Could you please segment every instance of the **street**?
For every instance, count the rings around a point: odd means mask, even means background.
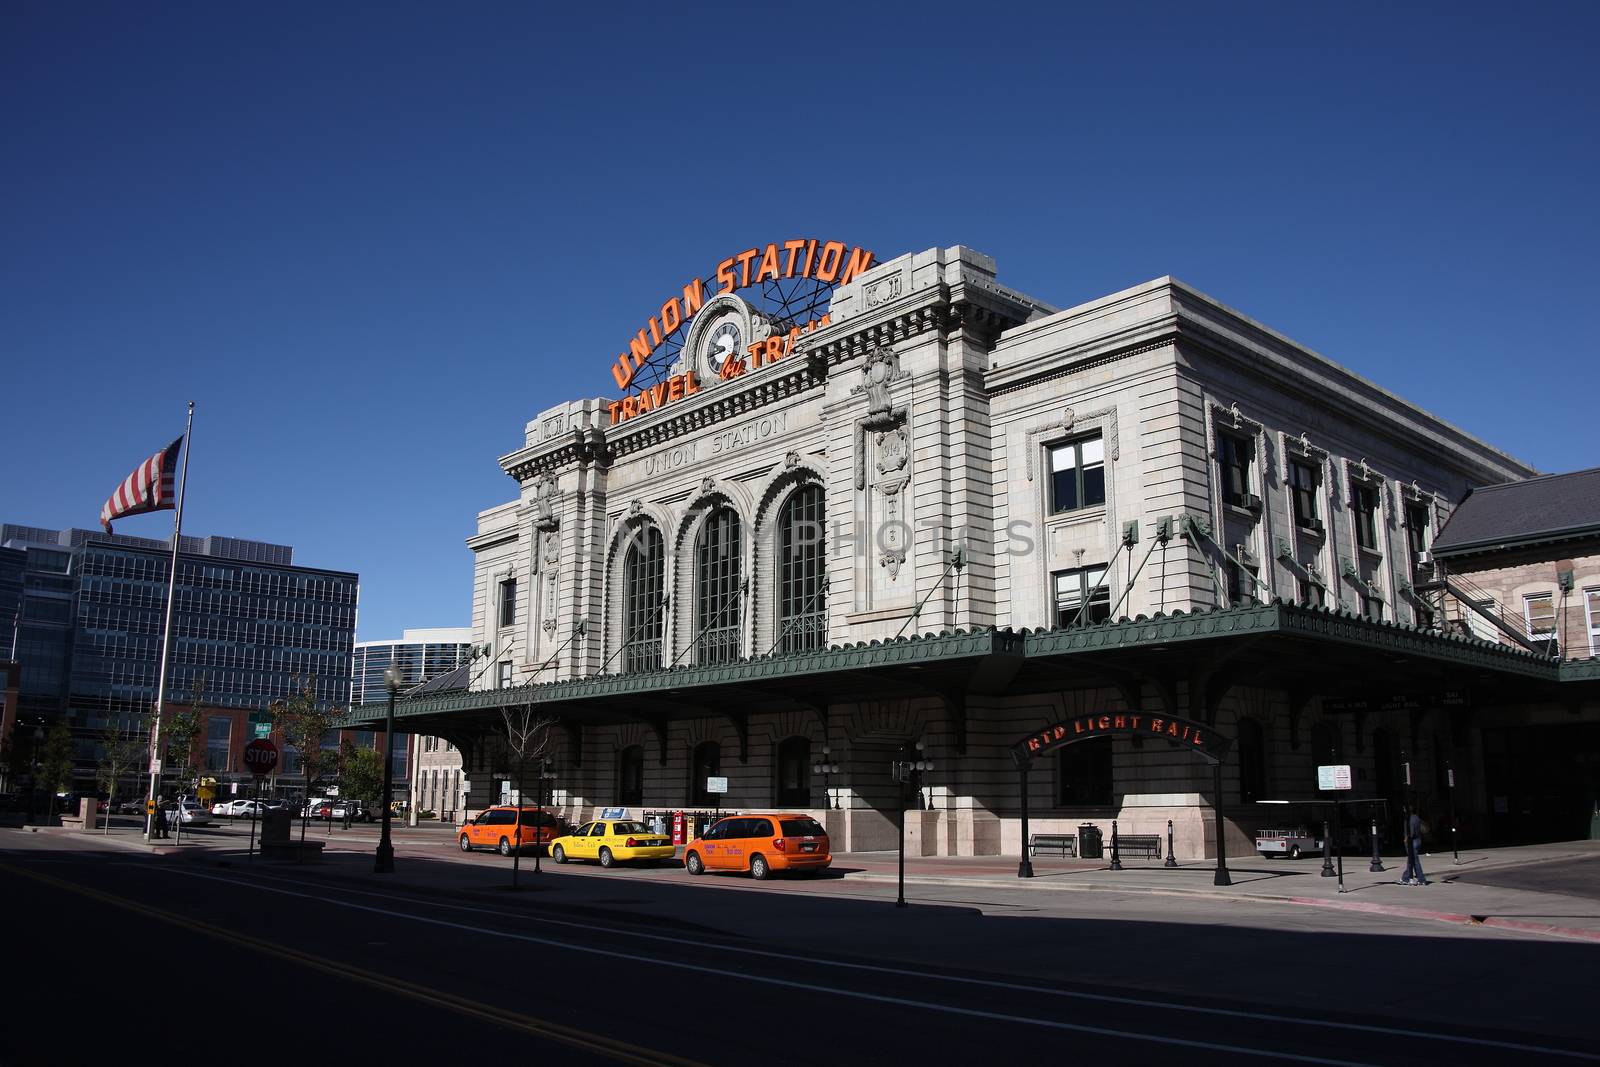
[[[1357,916],[1306,909],[1278,914],[1153,894],[1013,892],[963,904],[959,887],[920,887],[908,909],[894,909],[892,889],[831,881],[761,885],[726,876],[690,882],[681,871],[606,870],[523,861],[523,893],[509,893],[509,861],[489,855],[452,856],[447,832],[399,833],[400,873],[385,881],[370,874],[369,832],[314,867],[251,863],[232,844],[155,857],[80,837],[7,831],[0,839],[0,881],[13,909],[52,937],[27,955],[32,978],[11,994],[12,1017],[37,1023],[6,1029],[6,1062],[90,1062],[103,1045],[46,1024],[85,992],[106,1028],[135,1041],[215,1042],[241,1063],[275,1061],[296,1051],[424,1056],[543,1055],[551,1062],[698,1063],[968,1063],[1003,1055],[1034,1063],[1070,1055],[1121,1064],[1160,1061],[1354,1063],[1577,1061],[1600,1059],[1584,1007],[1597,946],[1401,925],[1378,928]],[[227,841],[242,826],[195,834]],[[128,976],[145,973],[148,995]]]

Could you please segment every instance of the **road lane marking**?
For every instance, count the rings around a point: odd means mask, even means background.
[[[886,965],[824,959],[737,945],[714,945],[720,951],[817,966],[982,987],[1008,991],[1136,1007],[1143,1007],[1305,1027],[1309,1026],[1543,1054],[1600,1062],[1600,1055],[1533,1044],[1374,1024],[1325,1020],[1267,1012],[1209,1007],[1155,999],[1062,989],[960,975],[947,975]],[[341,892],[435,908],[510,918],[594,934],[593,927],[582,923],[477,906],[427,900],[341,886]],[[714,946],[687,938],[632,930],[614,930],[617,935],[703,949]],[[249,882],[190,871],[170,870],[166,872],[267,891],[283,892]],[[263,873],[259,877],[315,889],[326,888],[316,883]],[[294,893],[330,903],[342,903],[328,898]],[[126,864],[148,870],[145,864]]]
[[[707,1067],[699,1062],[581,1031],[557,1023],[418,985],[339,961],[279,945],[244,934],[133,901],[52,876],[0,863],[0,871],[32,880],[198,933],[376,988],[386,993],[396,993],[434,1006],[581,1049],[586,1052],[640,1067]]]
[[[945,1014],[1149,1043],[1334,1067],[1369,1067],[1362,1061],[1342,1060],[1183,1038],[962,1007],[906,997],[893,996],[647,956],[524,934],[497,930],[269,886],[263,886],[196,872],[175,870],[170,873],[225,883],[401,920],[477,934],[499,941],[512,940],[562,950],[708,975],[743,982],[753,982],[824,995],[925,1010]],[[793,962],[793,958],[774,953],[777,957]]]

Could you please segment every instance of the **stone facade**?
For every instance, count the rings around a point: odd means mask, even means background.
[[[617,672],[630,637],[623,610],[625,549],[642,528],[660,530],[664,546],[663,666],[696,661],[696,540],[717,510],[732,509],[739,528],[738,655],[764,656],[784,638],[775,530],[791,493],[818,486],[826,506],[826,642],[835,644],[970,627],[1047,627],[1058,623],[1057,583],[1105,570],[1105,607],[1119,617],[1209,609],[1253,598],[1313,599],[1398,623],[1424,622],[1408,522],[1436,527],[1471,486],[1528,477],[1529,467],[1170,277],[1061,311],[1001,285],[990,257],[959,246],[898,257],[836,289],[829,321],[780,359],[614,426],[603,398],[554,405],[527,424],[523,446],[500,460],[520,496],[477,517],[473,641],[490,645],[495,664],[477,683],[485,688]],[[574,727],[559,732],[558,804],[573,818],[618,801],[629,751],[643,750],[641,809],[692,808],[703,745],[717,743],[728,808],[801,807],[826,820],[839,849],[888,849],[896,837],[891,759],[915,740],[933,762],[908,825],[912,849],[927,854],[1016,854],[1021,842],[1009,745],[1043,723],[1090,710],[1129,711],[1128,692],[1066,686],[1048,699],[995,696],[967,706],[963,752],[943,701],[924,691],[870,704],[828,703],[824,714],[752,715],[744,729],[724,716]],[[1181,857],[1213,854],[1211,772],[1180,752],[1119,738],[1112,745],[1109,796],[1077,803],[1061,763],[1031,779],[1035,832],[1072,831],[1084,823],[1163,835],[1172,819]],[[1285,693],[1242,686],[1222,708],[1217,726],[1230,734],[1251,718],[1264,736],[1267,787],[1301,794],[1316,765],[1309,730],[1342,731],[1348,761],[1361,764],[1375,723],[1323,717],[1316,705],[1292,728]],[[1061,508],[1052,451],[1088,441],[1104,456],[1104,500]],[[498,756],[486,747],[470,770],[473,810],[495,799]],[[1240,852],[1253,819],[1231,766],[1223,795]],[[802,784],[783,781],[780,750],[805,753]],[[841,766],[828,780],[825,784],[810,768],[818,760]]]

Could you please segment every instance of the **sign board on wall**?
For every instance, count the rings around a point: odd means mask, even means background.
[[[1325,765],[1317,767],[1318,777],[1318,789],[1323,791],[1348,790],[1352,789],[1352,777],[1350,765]]]
[[[713,794],[726,794],[728,791],[728,779],[725,777],[707,777],[706,792]]]

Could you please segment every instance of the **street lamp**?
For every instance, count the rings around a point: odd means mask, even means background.
[[[536,788],[537,819],[536,828],[536,839],[543,836],[545,824],[544,809],[546,805],[547,787],[556,777],[552,760],[548,757],[541,757],[537,771],[538,781]],[[536,874],[541,872],[541,849],[536,845],[534,852]]]
[[[391,841],[391,811],[393,780],[394,720],[396,694],[403,683],[403,673],[397,665],[391,664],[384,672],[384,682],[389,694],[385,722],[385,749],[380,841],[376,850],[375,873],[394,873],[394,851]]]
[[[830,781],[831,776],[840,773],[839,765],[828,760],[832,750],[825,744],[821,749],[822,760],[812,764],[812,774],[823,776],[825,788],[825,809],[831,807],[837,809],[840,805],[831,790]]]
[[[915,759],[899,759],[891,762],[892,777],[900,786],[898,792],[899,828],[898,887],[896,906],[902,908],[907,906],[904,893],[906,793],[909,787],[916,786],[920,803],[921,796],[919,774],[933,769],[933,761],[922,758],[924,743],[919,739],[913,744]],[[913,754],[902,748],[901,755]]]

